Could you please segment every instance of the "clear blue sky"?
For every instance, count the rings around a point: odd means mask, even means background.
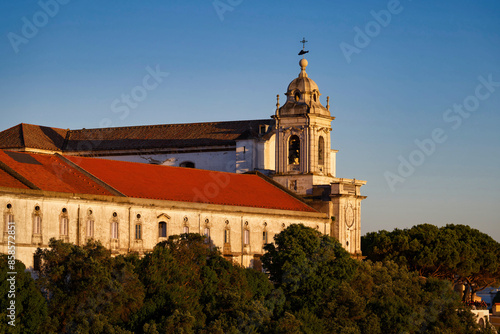
[[[324,104],[328,94],[331,98],[331,110],[336,119],[333,124],[332,143],[337,150],[337,176],[367,180],[362,213],[363,233],[381,229],[406,228],[423,222],[441,226],[448,223],[468,224],[500,240],[500,85],[500,39],[500,2],[496,0],[472,1],[439,1],[416,0],[355,2],[351,1],[282,1],[219,0],[219,14],[211,1],[100,1],[64,0],[56,9],[54,0],[31,1],[17,0],[0,2],[0,97],[2,113],[0,129],[5,129],[22,122],[70,129],[99,127],[103,124],[116,126],[267,118],[274,113],[275,95],[284,93],[288,84],[299,72],[297,53],[303,36],[308,40],[308,74],[319,86]],[[141,86],[149,68],[169,73],[157,87],[151,89],[127,114],[112,107],[113,101]],[[427,142],[426,153],[415,144],[415,140]],[[402,159],[413,165],[397,171]],[[438,131],[433,144],[429,144],[433,131]],[[472,111],[454,109],[464,104]],[[393,185],[392,190],[387,180],[388,174]]]

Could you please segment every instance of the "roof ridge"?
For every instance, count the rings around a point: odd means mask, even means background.
[[[26,141],[24,135],[25,132],[24,129],[25,124],[24,123],[20,123],[20,138],[22,143],[22,147],[26,148]]]
[[[70,168],[76,170],[85,175],[95,182],[109,191],[116,196],[127,197],[129,197],[118,190],[102,180],[77,164],[62,155],[58,153],[54,155],[64,162]]]
[[[93,131],[97,130],[120,129],[142,128],[146,128],[175,126],[199,125],[204,124],[210,124],[233,123],[251,122],[262,121],[272,121],[272,119],[252,119],[250,120],[244,120],[222,121],[203,122],[185,123],[158,124],[142,125],[135,125],[115,127],[88,128],[74,129],[67,131],[70,132],[76,132],[92,130]]]

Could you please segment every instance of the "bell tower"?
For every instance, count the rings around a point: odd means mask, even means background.
[[[301,195],[312,194],[312,184],[322,184],[326,177],[335,177],[335,157],[336,151],[331,149],[331,122],[335,119],[331,115],[329,109],[329,98],[326,107],[321,104],[320,99],[321,94],[316,83],[309,77],[306,71],[309,62],[303,58],[299,63],[301,70],[297,78],[290,83],[285,94],[286,98],[285,104],[280,108],[278,95],[276,114],[272,117],[276,120],[276,180],[289,189]]]
[[[331,123],[335,118],[331,116],[329,98],[326,99],[326,107],[321,104],[318,86],[308,75],[306,71],[309,62],[304,58],[299,63],[301,70],[298,76],[289,85],[285,94],[286,98],[284,105],[280,106],[278,94],[275,115],[271,116],[275,119],[275,140],[276,168],[273,179],[284,187],[301,197],[311,206],[329,216],[331,221],[330,235],[338,239],[345,249],[357,257],[361,256],[361,201],[367,197],[361,195],[361,187],[367,182],[363,180],[336,178],[336,150],[331,149]],[[302,50],[298,55],[303,55],[309,51]]]

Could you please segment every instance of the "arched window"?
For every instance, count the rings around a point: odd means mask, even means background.
[[[244,235],[243,242],[244,240],[244,245],[249,245],[250,243],[250,233],[249,229],[245,229],[244,231]]]
[[[90,208],[87,212],[86,227],[86,237],[89,239],[94,238],[94,221],[93,212]]]
[[[5,225],[4,232],[6,235],[8,231],[12,229],[12,226],[10,229],[9,226],[14,225],[14,217],[12,209],[12,205],[10,203],[5,207],[7,208],[5,212],[4,213],[4,219]]]
[[[298,136],[294,135],[290,137],[289,142],[289,164],[296,164],[296,165],[300,163],[300,140]]]
[[[40,235],[42,230],[42,228],[41,224],[42,224],[40,207],[38,206],[36,206],[33,215],[33,234],[36,235]]]
[[[69,235],[69,220],[67,210],[66,208],[63,208],[60,217],[60,235],[66,237]]]
[[[324,163],[324,155],[325,145],[324,138],[321,136],[320,135],[318,142],[318,164],[323,165]]]
[[[187,216],[183,218],[184,223],[183,230],[183,234],[189,234],[189,220]]]
[[[300,92],[296,92],[294,95],[294,98],[296,102],[300,101],[301,97],[301,96]]]
[[[163,221],[161,221],[158,226],[159,230],[159,237],[162,238],[166,238],[167,236],[167,223]]]
[[[181,167],[190,168],[195,168],[195,163],[190,161],[183,161],[185,162],[181,162],[179,166]]]
[[[111,226],[111,238],[114,239],[118,239],[118,221],[112,221]]]

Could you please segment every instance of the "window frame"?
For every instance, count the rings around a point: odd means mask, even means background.
[[[160,221],[158,224],[158,237],[161,238],[166,238],[168,234],[167,227],[167,222],[165,221]],[[164,228],[162,227],[163,225],[164,227]]]

